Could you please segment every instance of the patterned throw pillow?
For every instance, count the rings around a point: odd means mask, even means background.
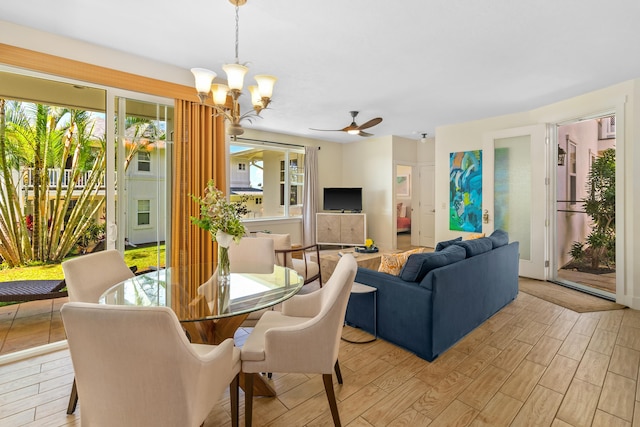
[[[417,248],[402,253],[392,254],[381,254],[381,260],[380,265],[377,271],[397,276],[401,273],[403,267],[407,260],[410,255],[417,253],[422,253],[425,248]]]
[[[485,237],[485,233],[474,233],[476,234],[471,234],[466,237],[465,240],[473,240]]]

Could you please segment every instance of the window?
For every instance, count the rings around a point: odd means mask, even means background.
[[[151,156],[149,152],[145,151],[138,151],[137,156],[137,167],[138,171],[146,172],[150,172],[151,170]]]
[[[248,219],[261,218],[293,217],[302,215],[302,202],[304,182],[304,151],[300,148],[291,148],[280,146],[276,143],[271,144],[265,143],[256,144],[239,139],[230,144],[230,192],[232,201],[245,197],[248,201],[246,205],[250,212],[244,217]]]
[[[568,182],[569,188],[569,204],[573,206],[578,203],[577,198],[577,147],[575,142],[569,140],[568,148],[569,150],[569,157],[568,172],[569,178]]]
[[[151,225],[150,218],[150,200],[137,200],[137,226],[146,225]]]

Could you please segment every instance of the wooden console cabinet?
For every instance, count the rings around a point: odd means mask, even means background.
[[[316,239],[318,244],[355,246],[365,244],[366,236],[366,214],[362,213],[316,213]]]

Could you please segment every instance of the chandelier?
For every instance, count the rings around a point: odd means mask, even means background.
[[[248,70],[247,66],[239,62],[239,6],[244,5],[247,0],[229,0],[235,7],[235,62],[231,64],[224,64],[222,67],[227,77],[227,85],[221,84],[212,84],[217,74],[210,70],[202,68],[192,68],[191,71],[195,78],[195,86],[202,105],[211,91],[216,115],[222,116],[229,121],[228,134],[234,136],[245,133],[240,122],[245,119],[250,122],[253,118],[258,117],[261,111],[267,108],[271,100],[274,85],[277,78],[270,75],[258,75],[254,77],[258,84],[247,87],[250,93],[253,110],[241,114],[239,102],[239,98],[242,94],[244,77]],[[231,99],[231,107],[227,103],[228,95]]]

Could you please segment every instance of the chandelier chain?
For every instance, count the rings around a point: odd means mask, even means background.
[[[239,63],[239,11],[239,7],[237,2],[236,1],[235,12],[235,61],[238,65]]]
[[[256,85],[252,85],[248,88],[251,95],[251,102],[254,108],[244,113],[241,112],[239,98],[242,94],[242,89],[244,77],[248,70],[248,65],[239,63],[239,6],[246,4],[247,0],[229,0],[235,7],[235,64],[228,63],[223,65],[223,69],[227,74],[227,84],[212,84],[217,75],[215,72],[201,68],[195,68],[191,69],[196,81],[196,88],[201,104],[205,104],[209,96],[213,91],[213,107],[217,116],[222,116],[230,122],[227,130],[228,134],[234,136],[244,133],[241,123],[244,119],[250,122],[255,118],[259,117],[262,110],[267,109],[270,102],[276,77],[269,75],[255,75]],[[231,102],[229,106],[229,97]]]

